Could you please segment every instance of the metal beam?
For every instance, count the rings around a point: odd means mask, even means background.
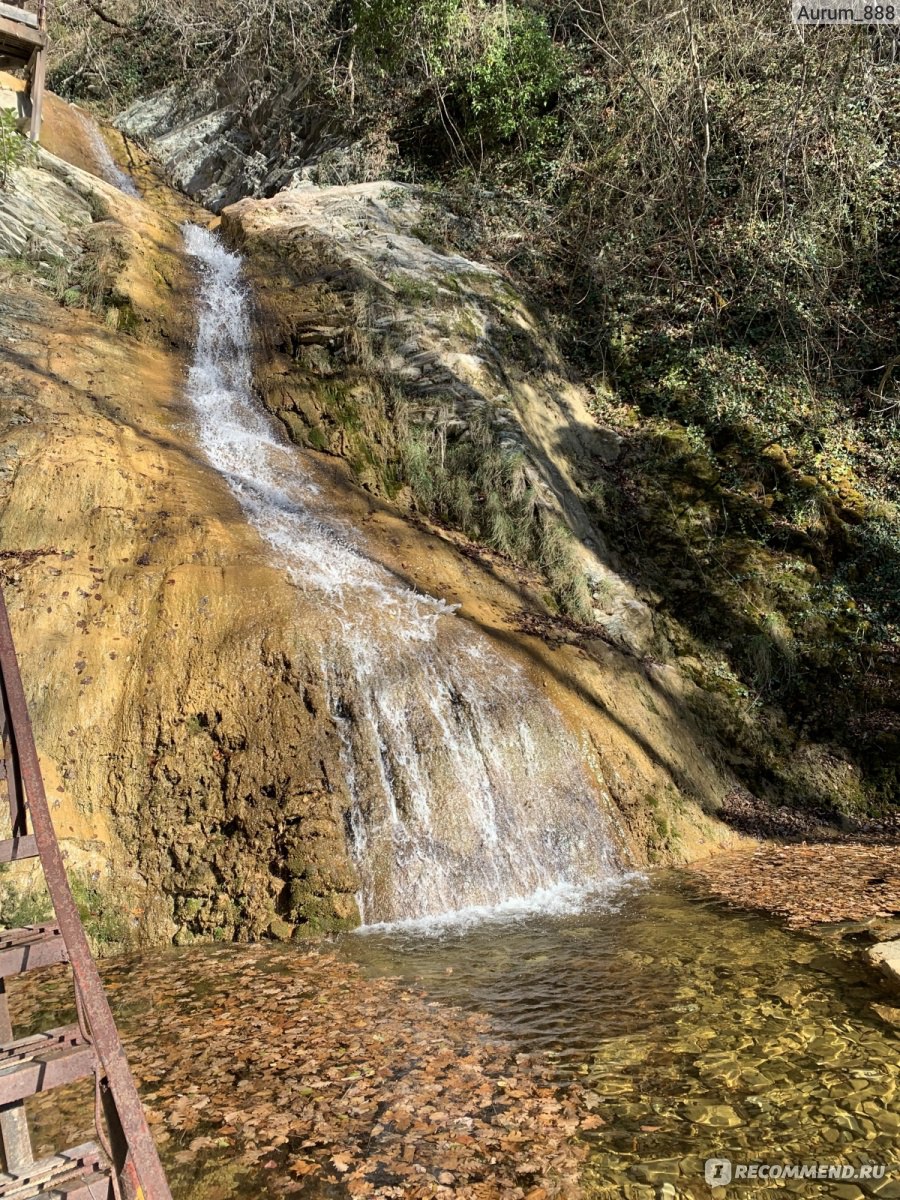
[[[9,19],[17,23],[21,23],[37,29],[40,24],[38,15],[16,5],[0,2],[0,15]]]
[[[0,36],[5,42],[9,42],[15,45],[27,46],[31,49],[42,49],[46,47],[48,40],[46,33],[36,28],[0,15]]]
[[[31,823],[56,918],[64,940],[91,1038],[109,1087],[129,1149],[124,1173],[127,1190],[143,1196],[143,1200],[173,1200],[94,959],[68,882],[64,863],[51,818],[5,602],[0,592],[0,667],[9,722],[12,726]]]

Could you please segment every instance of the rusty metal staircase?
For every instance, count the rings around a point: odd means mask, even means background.
[[[3,721],[1,778],[8,794],[12,836],[0,842],[0,864],[39,858],[55,915],[53,923],[0,932],[0,1127],[5,1172],[0,1172],[0,1200],[171,1200],[171,1195],[71,891],[50,816],[5,603],[0,592],[0,689]],[[28,1098],[91,1076],[95,1081],[95,1122],[98,1140],[42,1159],[33,1158],[25,1104]],[[78,1020],[77,1024],[14,1040],[5,981],[11,976],[66,962],[72,971]]]

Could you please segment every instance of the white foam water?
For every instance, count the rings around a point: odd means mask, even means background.
[[[283,442],[252,393],[250,310],[239,256],[228,251],[211,232],[189,224],[184,231],[186,249],[199,270],[198,331],[188,390],[197,420],[201,447],[299,589],[313,596],[321,616],[322,667],[345,773],[348,838],[360,879],[359,907],[365,923],[432,918],[462,910],[485,913],[497,905],[547,909],[568,896],[573,905],[618,874],[607,822],[573,739],[554,708],[518,667],[506,661],[443,600],[417,593],[367,556],[349,529],[327,513],[325,500],[305,468],[303,453]]]
[[[615,912],[627,898],[646,885],[648,877],[638,872],[623,872],[604,881],[580,885],[564,883],[536,889],[531,895],[510,898],[491,905],[474,905],[434,915],[371,923],[357,930],[360,935],[385,933],[402,937],[424,938],[463,934],[474,926],[493,924],[502,932],[502,927],[522,921],[529,921],[535,917],[567,917],[586,913]]]

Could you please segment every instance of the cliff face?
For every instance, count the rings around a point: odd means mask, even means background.
[[[259,935],[274,919],[297,915],[309,928],[352,918],[354,881],[345,858],[340,812],[341,780],[336,741],[317,716],[315,649],[297,626],[293,590],[267,560],[224,488],[196,457],[180,400],[181,364],[177,357],[146,346],[121,345],[82,316],[52,313],[17,296],[13,303],[21,347],[27,355],[52,322],[48,344],[3,383],[20,397],[2,445],[15,466],[4,497],[3,537],[8,559],[7,593],[60,832],[75,866],[105,874],[109,855],[115,885],[135,891],[134,907],[150,937]]]
[[[593,469],[616,455],[615,440],[591,418],[586,392],[569,378],[548,331],[500,276],[482,264],[443,252],[428,242],[422,201],[409,189],[387,182],[326,188],[297,187],[268,200],[246,200],[223,210],[221,233],[244,253],[256,309],[256,380],[261,399],[300,448],[333,512],[359,533],[368,554],[419,590],[446,599],[543,687],[578,737],[598,786],[598,797],[613,804],[625,857],[640,863],[694,857],[733,837],[713,816],[730,782],[715,764],[715,748],[691,717],[695,691],[668,657],[647,603],[616,570],[616,558],[591,526],[583,504]],[[435,436],[444,450],[482,437],[518,462],[539,508],[572,532],[576,567],[587,582],[590,612],[587,625],[566,617],[555,608],[542,567],[487,548],[445,522],[428,519],[414,487],[402,482],[408,443],[422,429]],[[466,482],[476,506],[488,502],[475,475]]]
[[[145,172],[139,180],[152,205],[129,197],[87,172],[43,151],[0,202],[0,222],[18,220],[23,233],[0,262],[4,277],[0,504],[4,582],[57,824],[74,875],[117,920],[104,934],[179,941],[299,935],[354,924],[357,881],[344,836],[350,801],[340,735],[328,706],[320,659],[321,612],[281,571],[197,446],[183,383],[194,332],[194,281],[185,265],[177,221],[199,213]],[[407,386],[425,420],[435,405],[464,424],[489,400],[502,409],[498,431],[522,450],[544,506],[578,528],[582,502],[566,456],[607,452],[578,429],[583,397],[567,379],[546,335],[492,272],[473,263],[452,263],[410,231],[416,208],[406,193],[386,210],[379,195],[340,190],[229,210],[224,232],[245,249],[258,308],[259,392],[298,442],[333,513],[358,530],[368,553],[410,584],[453,602],[544,690],[575,732],[626,859],[637,863],[699,855],[733,836],[710,816],[727,787],[689,713],[688,687],[675,669],[641,657],[654,638],[649,612],[595,544],[581,547],[583,569],[594,572],[598,630],[548,616],[545,581],[537,570],[476,547],[462,535],[409,516],[409,495],[382,486],[390,459],[385,390]],[[360,422],[338,419],[351,399],[372,435],[367,460]],[[348,233],[375,206],[369,236]],[[574,415],[576,445],[564,447]]]
[[[4,582],[58,830],[77,878],[110,894],[112,910],[129,912],[128,925],[153,938],[242,937],[262,934],[271,924],[285,937],[296,920],[310,930],[353,920],[355,882],[344,851],[340,772],[335,734],[318,717],[315,657],[298,617],[293,588],[272,565],[223,484],[197,454],[183,397],[185,355],[192,338],[191,279],[185,268],[177,226],[92,176],[46,154],[16,180],[17,198],[41,197],[43,225],[67,239],[72,270],[59,285],[60,265],[41,228],[28,230],[28,259],[0,260],[7,283],[0,309],[7,351],[2,368],[2,541]],[[101,255],[110,276],[97,313],[80,307],[79,279],[97,272]]]
[[[615,569],[615,559],[583,506],[598,467],[615,455],[615,439],[592,418],[587,392],[571,380],[546,328],[496,269],[429,245],[426,207],[418,190],[387,182],[321,188],[305,185],[266,200],[245,200],[223,212],[223,233],[247,250],[259,313],[259,385],[264,400],[301,446],[324,449],[349,459],[365,487],[405,502],[396,485],[412,473],[409,458],[417,452],[434,454],[434,461],[423,463],[425,491],[458,446],[472,445],[467,478],[461,472],[457,485],[479,492],[477,449],[515,473],[506,496],[498,493],[498,505],[505,502],[510,520],[554,525],[566,539],[572,570],[568,600],[617,645],[639,656],[656,649],[651,610]],[[489,529],[463,515],[501,549],[503,532]],[[541,549],[518,537],[523,558],[539,559]],[[516,487],[529,493],[530,514],[517,504]],[[412,496],[427,509],[427,496]],[[510,550],[518,531],[509,530]]]
[[[299,80],[261,101],[244,96],[230,100],[213,86],[187,94],[177,84],[137,100],[114,119],[117,129],[146,148],[163,167],[173,185],[215,213],[247,196],[268,197],[304,179],[321,184],[348,183],[381,175],[388,163],[385,148],[372,141],[349,142],[334,120],[310,105],[305,80]]]

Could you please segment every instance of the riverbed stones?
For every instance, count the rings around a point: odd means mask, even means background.
[[[732,1107],[726,1104],[713,1104],[700,1101],[689,1101],[684,1106],[684,1110],[689,1119],[694,1122],[719,1128],[730,1128],[741,1124],[741,1119]]]
[[[883,1004],[873,1003],[871,1007],[873,1012],[885,1022],[900,1031],[900,1007],[897,1007]]]
[[[867,1195],[875,1197],[879,1200],[900,1200],[900,1181],[893,1177],[886,1175],[884,1179],[876,1181],[861,1180],[860,1185]]]
[[[575,1091],[559,1092],[539,1056],[517,1056],[483,1018],[433,1003],[394,980],[366,978],[353,964],[291,945],[210,947],[103,966],[125,1046],[176,1196],[193,1198],[286,1196],[427,1197],[541,1197],[545,1200],[580,1200],[584,1149],[572,1136],[582,1115]],[[36,982],[34,973],[16,979],[16,1011],[28,1020],[52,999],[56,1011],[70,1002],[71,985],[63,974]],[[29,1117],[39,1143],[65,1144],[66,1105],[54,1095],[29,1104]],[[242,1168],[243,1185],[235,1191],[216,1176],[223,1159]],[[654,1188],[629,1182],[634,1198],[653,1200]]]
[[[892,941],[878,943],[867,950],[866,955],[869,962],[885,976],[896,989],[900,992],[900,938]]]
[[[665,1183],[673,1183],[678,1180],[680,1172],[680,1162],[678,1158],[668,1158],[666,1159],[646,1160],[636,1164],[630,1168],[630,1175],[639,1182],[657,1185]]]

